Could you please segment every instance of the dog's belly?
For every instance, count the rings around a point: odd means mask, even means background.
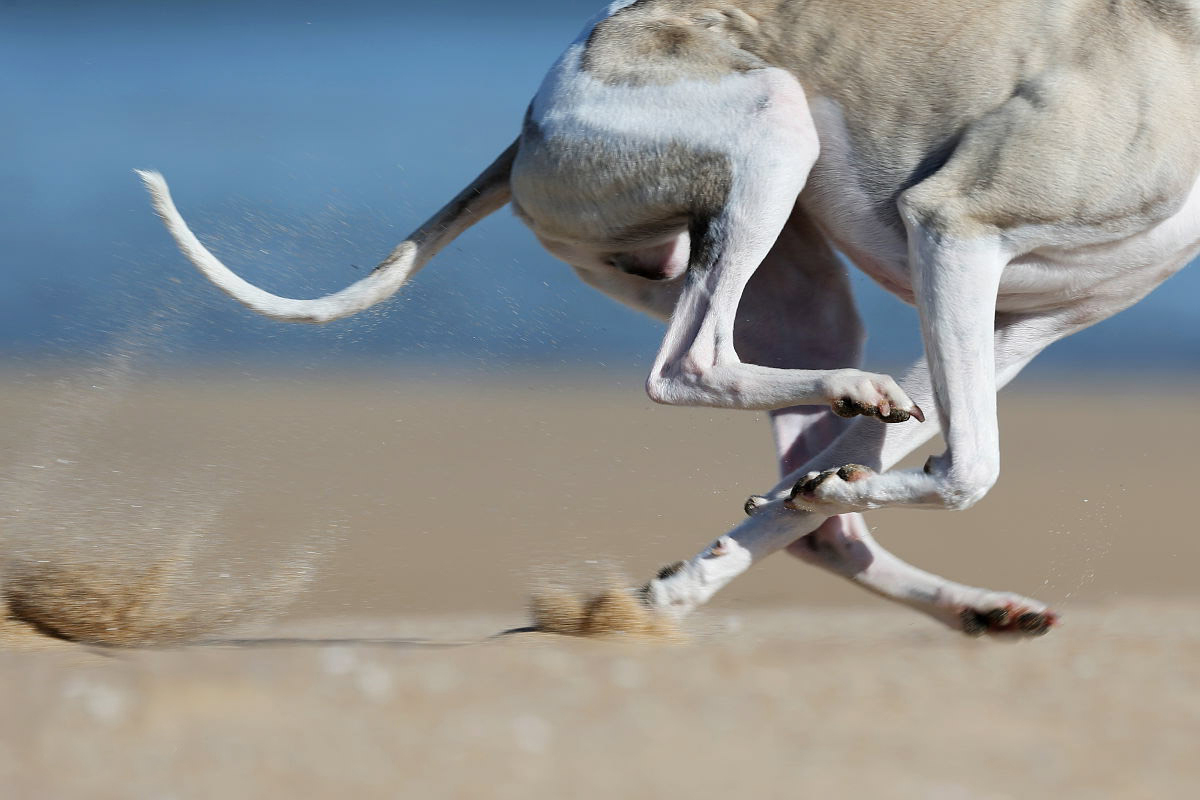
[[[1179,212],[1141,234],[1106,243],[1071,247],[1045,246],[1012,260],[1003,271],[997,298],[998,313],[1033,313],[1082,308],[1100,319],[1132,304],[1173,274],[1200,252],[1200,179]],[[846,230],[833,227],[837,222],[814,214],[831,242],[857,268],[902,301],[911,304],[915,301],[904,240],[879,220],[872,229],[865,226],[870,214],[865,209],[850,230],[869,235],[850,237]]]
[[[840,109],[834,101],[821,97],[810,100],[810,112],[817,129],[821,147],[820,155],[810,174],[800,201],[808,213],[838,250],[885,289],[906,302],[913,303],[913,298],[907,260],[907,241],[901,226],[884,218],[878,199],[866,190],[858,172],[861,160],[855,152]]]
[[[861,271],[870,277],[885,290],[907,303],[914,304],[914,297],[903,241],[899,250],[889,248],[881,252],[852,241],[843,236],[838,236],[835,231],[827,234],[836,248],[840,252]]]

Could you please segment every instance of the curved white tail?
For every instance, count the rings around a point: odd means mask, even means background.
[[[275,319],[292,322],[323,323],[355,314],[391,297],[438,252],[466,229],[506,204],[510,200],[509,176],[518,145],[514,142],[498,159],[455,198],[396,248],[370,275],[340,291],[315,299],[293,299],[274,295],[244,280],[227,267],[198,240],[175,206],[165,179],[156,171],[137,171],[151,195],[154,208],[183,253],[210,281],[233,298],[254,311]]]

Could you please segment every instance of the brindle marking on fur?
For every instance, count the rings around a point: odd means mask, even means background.
[[[722,256],[724,243],[728,238],[724,223],[720,218],[710,214],[701,214],[693,217],[689,226],[689,234],[691,245],[691,251],[689,259],[689,273],[698,277],[713,268]]]
[[[1036,80],[1023,79],[1018,81],[1014,88],[1012,96],[1026,100],[1034,109],[1041,109],[1045,107],[1047,103],[1046,98],[1041,87]]]
[[[1197,43],[1200,39],[1196,4],[1187,0],[1109,0],[1109,11],[1115,14],[1128,10],[1141,15],[1155,22],[1182,41],[1189,43]]]
[[[734,45],[725,31],[742,29],[748,22],[753,26],[753,18],[732,9],[725,11],[712,7],[722,4],[700,4],[683,0],[639,0],[598,23],[590,33],[582,55],[581,68],[605,83],[617,85],[638,86],[673,83],[683,77],[701,80],[719,80],[729,74],[762,68],[768,65],[748,51]]]

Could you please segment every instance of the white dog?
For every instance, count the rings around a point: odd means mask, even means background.
[[[279,298],[241,280],[202,246],[177,212],[160,174],[143,173],[158,211],[187,257],[218,286],[253,310],[282,320],[322,322],[355,313],[385,299],[459,233],[508,202],[548,249],[604,293],[670,323],[646,387],[657,403],[771,410],[785,479],[747,503],[750,518],[689,561],[666,568],[642,590],[650,605],[680,614],[696,607],[757,560],[780,548],[969,633],[1043,634],[1057,617],[1036,600],[954,584],[899,561],[870,538],[860,512],[888,506],[965,509],[985,495],[1000,472],[995,393],[1048,344],[1128,307],[1184,265],[1200,248],[1200,6],[1192,0],[916,0],[897,4],[860,0],[641,0],[616,3],[591,23],[555,64],[535,97],[518,140],[459,196],[397,248],[369,277],[340,292],[314,301]],[[926,354],[900,381],[860,371],[861,327],[836,251],[919,311]],[[919,471],[885,471],[941,429],[948,449]]]

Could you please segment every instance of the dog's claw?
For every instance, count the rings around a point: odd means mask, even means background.
[[[751,495],[746,501],[743,508],[747,516],[753,516],[757,510],[769,502],[768,498],[758,495]]]
[[[1047,612],[1043,613],[1031,612],[1020,614],[1017,620],[1017,627],[1024,633],[1031,636],[1041,636],[1048,632],[1054,622],[1054,618],[1052,614]]]
[[[786,501],[787,505],[792,506],[797,497],[801,497],[805,495],[811,495],[822,482],[831,475],[835,474],[837,470],[825,470],[827,471],[816,473],[811,473],[796,483],[793,487]]]

